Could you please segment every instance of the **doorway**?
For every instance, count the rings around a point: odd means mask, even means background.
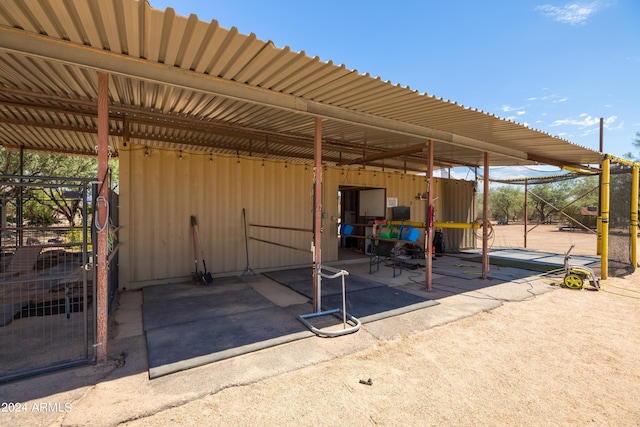
[[[372,241],[366,237],[373,234],[373,225],[375,220],[382,220],[386,218],[386,188],[359,187],[353,186],[340,186],[338,192],[338,199],[340,216],[338,229],[339,259],[342,260],[370,254]],[[351,233],[342,235],[342,231],[345,226],[352,226]]]

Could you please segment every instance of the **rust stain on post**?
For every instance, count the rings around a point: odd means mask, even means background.
[[[489,213],[488,209],[489,197],[489,152],[484,152],[484,161],[483,202],[483,224],[482,257],[482,279],[488,279],[489,275],[489,259],[488,236],[489,228],[488,230]]]
[[[313,278],[313,306],[315,311],[319,312],[321,308],[320,282],[321,278],[317,271],[321,263],[321,237],[322,215],[322,119],[318,116],[315,120],[314,157],[314,169],[315,173],[314,186],[314,229]]]
[[[98,178],[97,221],[99,225],[108,223],[108,216],[107,205],[109,184],[108,179],[108,128],[109,112],[108,89],[108,73],[98,72]],[[108,311],[107,246],[108,227],[103,227],[97,230],[97,317],[96,356],[98,364],[104,364],[107,360],[108,320],[107,311]]]

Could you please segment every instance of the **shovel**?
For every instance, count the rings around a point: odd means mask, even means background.
[[[191,222],[196,235],[197,236],[198,246],[200,246],[202,262],[203,263],[204,271],[202,274],[201,278],[205,283],[209,284],[213,282],[213,278],[211,273],[207,271],[206,263],[203,252],[202,245],[197,225],[197,221],[195,216],[191,216]]]
[[[249,262],[248,241],[246,222],[246,213],[244,207],[242,213],[243,214],[243,218],[245,235],[245,242],[246,256],[247,264],[246,268],[242,274],[242,276],[255,276],[256,274],[251,268]]]
[[[194,222],[195,217],[191,216],[192,233],[193,249],[194,255],[195,267],[195,271],[191,273],[193,281],[199,283],[203,281],[203,273],[199,271],[198,267],[198,263],[196,243],[195,227]]]

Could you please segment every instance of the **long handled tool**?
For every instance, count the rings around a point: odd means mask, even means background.
[[[203,280],[203,274],[199,271],[198,264],[196,241],[194,218],[192,215],[191,220],[191,226],[192,238],[194,258],[195,266],[195,270],[192,274],[192,279],[194,282],[201,283]]]
[[[205,283],[209,284],[213,282],[213,278],[211,273],[207,271],[206,262],[204,256],[202,244],[200,238],[196,217],[191,215],[191,221],[192,227],[195,231],[195,234],[197,238],[198,245],[201,251],[201,257],[204,269],[204,271],[201,278]]]
[[[243,207],[243,216],[245,240],[246,258],[247,264],[246,268],[242,274],[241,276],[253,276],[257,274],[251,269],[249,263],[248,239],[247,231],[246,218],[246,216],[245,209]]]

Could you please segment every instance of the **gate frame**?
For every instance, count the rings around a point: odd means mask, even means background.
[[[89,193],[90,184],[96,181],[90,178],[79,178],[15,175],[0,175],[0,185],[6,186],[43,188],[64,187],[78,188],[82,194],[82,243],[78,246],[82,247],[82,271],[83,315],[84,355],[68,359],[48,362],[40,365],[17,369],[4,373],[0,371],[0,383],[11,381],[23,378],[47,373],[58,370],[82,365],[95,363],[96,358],[94,341],[96,336],[97,317],[95,269],[95,244],[92,244],[93,265],[90,269],[88,245],[90,236],[90,228],[93,229],[92,222],[88,217]],[[17,213],[16,221],[21,220],[21,224],[16,223],[16,230],[24,230],[24,222],[22,212],[22,192],[16,198]],[[91,285],[93,289],[92,296],[92,306],[89,311],[88,296],[89,287],[88,278],[89,274],[93,274],[94,278]],[[16,245],[25,246],[21,235]],[[92,330],[90,335],[89,326],[89,316],[92,316]],[[70,273],[69,277],[76,277]]]

